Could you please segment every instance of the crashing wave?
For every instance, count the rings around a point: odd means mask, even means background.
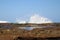
[[[34,15],[30,17],[29,23],[35,23],[39,24],[44,23],[52,23],[52,21],[47,18],[40,16],[36,14],[34,14]]]

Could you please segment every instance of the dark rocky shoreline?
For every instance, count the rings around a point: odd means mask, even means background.
[[[50,23],[46,24],[19,24],[7,23],[0,23],[0,40],[60,40],[60,23],[56,23],[48,24]],[[19,27],[45,27],[43,28],[36,28],[32,30],[29,30],[19,29]],[[46,27],[47,27],[47,28],[46,29]]]

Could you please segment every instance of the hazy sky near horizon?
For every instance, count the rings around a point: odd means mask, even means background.
[[[17,17],[19,19],[20,18],[26,20],[28,20],[31,15],[35,14],[39,14],[41,16],[47,17],[48,18],[55,22],[60,22],[60,0],[0,0],[0,20],[10,21],[11,22],[15,22]]]

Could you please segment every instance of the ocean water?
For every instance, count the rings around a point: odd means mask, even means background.
[[[19,27],[19,29],[31,30],[35,29],[36,28],[44,28],[42,27]]]

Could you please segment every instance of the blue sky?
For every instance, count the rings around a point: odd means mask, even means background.
[[[35,14],[35,13],[40,15],[41,16],[47,17],[48,18],[55,22],[60,22],[60,0],[0,0],[0,20],[10,21],[11,22],[15,22],[16,20],[16,18],[21,18],[27,20],[28,20],[31,15]]]

